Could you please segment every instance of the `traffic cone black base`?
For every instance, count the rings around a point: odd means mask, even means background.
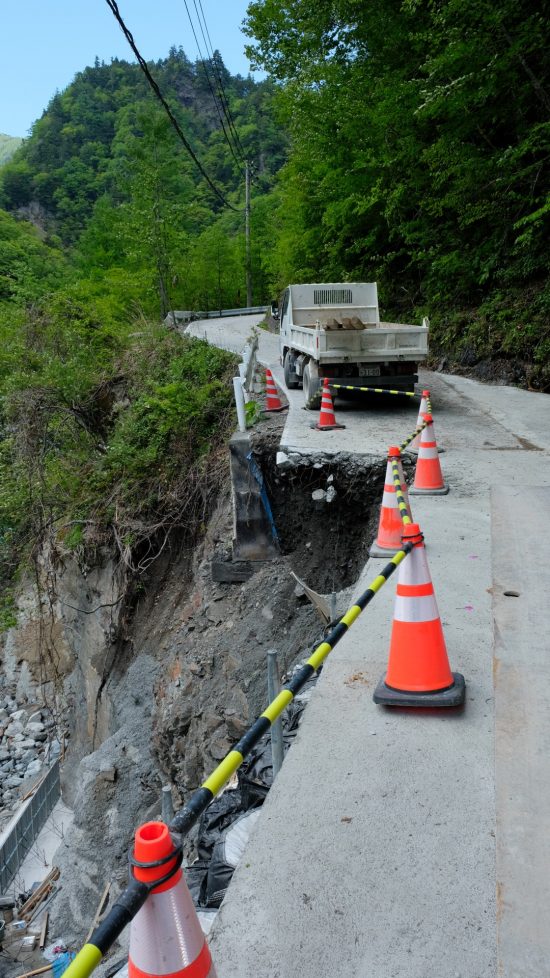
[[[345,429],[345,425],[339,423],[327,425],[322,425],[318,422],[316,423],[310,423],[310,428],[321,431],[327,431],[339,429]]]
[[[409,494],[418,495],[443,495],[448,494],[450,488],[448,483],[441,488],[433,489],[426,489],[416,488],[412,485],[408,490]]]
[[[388,706],[438,708],[447,708],[463,706],[465,699],[465,683],[464,676],[459,673],[452,673],[454,681],[452,686],[442,690],[423,692],[411,692],[394,689],[386,684],[385,680],[381,679],[374,692],[373,699],[376,704]]]
[[[368,552],[370,557],[381,558],[387,558],[389,559],[394,556],[399,550],[394,548],[390,549],[387,549],[380,547],[375,543],[373,543]]]

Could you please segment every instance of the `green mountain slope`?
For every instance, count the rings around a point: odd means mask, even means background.
[[[89,222],[95,202],[105,195],[120,204],[131,198],[129,184],[149,135],[146,127],[159,126],[166,118],[138,66],[114,59],[110,64],[96,64],[81,71],[67,89],[55,95],[14,159],[2,173],[0,202],[8,211],[35,201],[51,216],[52,224],[66,243],[74,243]],[[181,49],[172,48],[168,57],[150,66],[191,147],[222,194],[236,207],[245,199],[242,168],[229,151],[210,87],[219,90],[221,80],[234,124],[235,156],[249,158],[259,172],[259,190],[266,191],[284,158],[270,105],[273,97],[273,83],[230,76],[217,52],[212,62],[191,62]],[[224,206],[204,180],[169,125],[162,132],[162,153],[170,155],[182,183],[186,183],[188,199],[217,214]]]
[[[252,262],[255,302],[264,301],[271,291],[266,260],[272,237],[270,198],[276,175],[287,155],[287,141],[274,120],[275,83],[230,75],[217,51],[212,62],[191,62],[181,49],[172,48],[168,56],[150,67],[192,149],[210,179],[209,184],[186,151],[137,65],[118,60],[85,68],[63,92],[56,94],[20,149],[0,173],[0,206],[12,214],[31,205],[47,235],[68,247],[94,294],[108,295],[121,309],[138,306],[148,315],[165,315],[168,309],[245,305],[244,199],[245,195],[244,159],[248,159],[254,176],[252,187]],[[231,121],[225,121],[211,94],[222,86]],[[232,151],[225,136],[232,132]]]
[[[8,162],[22,143],[22,139],[18,137],[13,137],[0,133],[0,166]]]

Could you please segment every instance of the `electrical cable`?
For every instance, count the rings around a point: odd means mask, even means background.
[[[179,124],[150,71],[147,64],[138,50],[131,32],[127,27],[120,13],[116,0],[106,0],[106,1],[136,57],[137,61],[156,97],[162,105],[181,142],[211,189],[223,204],[235,212],[239,213],[243,210],[232,205],[213,182],[187,140]]]
[[[220,89],[220,97],[228,123],[236,143],[243,158],[246,159],[246,154],[242,146],[228,102],[222,77],[217,63],[214,57],[212,44],[202,4],[202,0],[198,0],[199,6],[207,37],[205,37],[202,27],[201,19],[197,11],[199,22],[210,60],[217,78]],[[197,0],[193,0],[196,11],[197,9]]]
[[[187,1],[188,0],[184,0],[184,4],[195,41],[205,77],[207,81],[216,109],[226,141],[235,160],[241,171],[244,172],[242,167],[243,159],[238,159],[224,122],[224,115],[227,121],[226,113],[223,109],[223,102],[218,102],[219,97],[216,93],[212,84],[209,72],[207,66],[207,58],[204,58],[202,52],[195,29]],[[222,107],[222,111],[220,111],[220,103]]]

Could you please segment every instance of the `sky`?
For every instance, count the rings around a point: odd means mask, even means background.
[[[113,57],[133,60],[133,54],[105,0],[17,0],[1,3],[0,52],[0,134],[26,137],[33,122],[40,117],[56,90],[63,90],[78,72],[98,58],[107,62]],[[197,50],[183,0],[117,0],[120,12],[145,60],[166,57],[171,46],[181,46],[191,61],[197,57]],[[221,52],[225,65],[232,74],[248,74],[249,64],[244,53],[245,38],[240,29],[249,0],[201,0],[213,47]],[[188,0],[188,6],[196,24],[195,7],[196,0]],[[199,42],[203,48],[202,36],[196,27]]]

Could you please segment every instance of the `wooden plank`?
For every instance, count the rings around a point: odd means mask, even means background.
[[[98,904],[93,921],[85,941],[85,944],[89,943],[92,934],[98,924],[101,914],[110,891],[110,882],[105,886]]]
[[[44,949],[46,941],[47,933],[49,918],[49,911],[46,911],[44,917],[40,934],[39,943],[39,948]]]
[[[59,878],[60,872],[57,866],[53,868],[45,879],[20,909],[19,914],[20,919],[25,919],[32,911],[47,895],[53,886],[53,882]]]
[[[52,965],[51,963],[47,965],[33,970],[25,973],[21,975],[17,976],[17,978],[34,978],[34,976],[42,974],[48,971],[52,970]]]

